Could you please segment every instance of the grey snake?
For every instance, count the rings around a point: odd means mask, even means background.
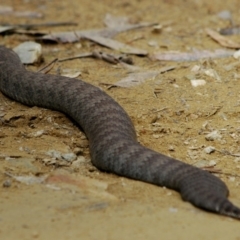
[[[136,135],[134,127],[129,117],[120,105],[103,91],[96,87],[83,81],[55,75],[30,72],[25,69],[17,55],[13,51],[0,45],[0,90],[8,97],[21,103],[30,106],[37,106],[59,111],[64,113],[76,121],[85,133],[89,141],[90,151],[92,163],[100,170],[165,187],[179,191],[183,200],[188,201],[197,207],[220,214],[240,219],[240,209],[232,204],[227,198],[229,192],[227,186],[220,179],[206,171],[200,169],[154,151],[139,144],[136,139]]]

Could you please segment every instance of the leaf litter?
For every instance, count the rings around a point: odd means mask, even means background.
[[[123,62],[119,62],[116,64],[118,64],[125,67],[130,71],[134,71],[134,70],[131,70],[130,67],[135,67],[139,69],[135,70],[135,71],[142,71],[142,68],[140,67],[135,66],[131,65],[128,65]],[[211,170],[209,166],[207,170],[216,173],[221,173],[221,170],[216,169],[211,166]],[[48,186],[50,187],[51,185],[52,189],[54,189],[55,183],[51,182],[53,183],[50,182]],[[60,184],[64,183],[64,181],[68,182],[68,180],[67,178],[63,179],[59,176],[59,178],[61,178],[62,183]],[[155,30],[157,31],[155,32],[159,31],[160,34],[162,30],[160,26],[160,28]],[[113,61],[111,62],[111,57],[107,58],[110,60],[109,62],[115,64],[115,61]],[[90,186],[86,186],[86,189],[90,189],[92,187]],[[190,66],[188,65],[183,65],[187,67],[183,67],[183,68],[187,68]],[[196,101],[198,100],[193,98],[193,99],[189,101]],[[153,77],[149,76],[151,77],[147,77],[147,79],[154,78],[154,75]],[[60,187],[55,187],[59,189],[63,188],[62,187],[61,184]],[[102,58],[99,59],[105,60],[103,56]],[[176,99],[179,100],[177,95]],[[96,176],[91,177],[91,179],[95,177]],[[69,189],[72,189],[70,186]],[[181,59],[178,61],[182,61]],[[87,181],[90,179],[86,179]],[[78,183],[76,185],[80,186],[78,184]],[[169,110],[171,110],[171,107],[170,108]],[[168,88],[168,86],[165,87]],[[188,102],[187,105],[189,102],[187,99]],[[179,82],[178,84],[180,85]],[[206,89],[208,88],[203,88]],[[176,151],[177,153],[177,148]],[[59,42],[61,42],[60,40]],[[109,54],[108,52],[107,54]],[[114,60],[114,58],[112,59]],[[205,97],[204,95],[203,97]],[[171,106],[171,104],[169,105]],[[7,183],[6,185],[8,185]],[[75,36],[76,38],[76,35]],[[111,56],[111,53],[110,54]],[[101,54],[100,55],[101,57]],[[135,58],[134,59],[135,61]],[[206,91],[207,93],[207,90]],[[191,128],[191,125],[190,126]],[[73,191],[74,193],[74,190]],[[124,198],[124,195],[123,196]]]
[[[118,34],[118,33],[134,29],[153,26],[153,33],[161,33],[162,25],[154,23],[140,23],[134,24],[130,23],[128,17],[114,17],[108,13],[103,21],[107,27],[102,29],[85,30],[66,32],[52,33],[37,39],[50,40],[61,42],[73,42],[78,41],[83,38],[93,41],[98,44],[124,53],[146,56],[148,52],[144,50],[135,48],[128,45],[112,39],[111,38]],[[135,72],[127,74],[129,75],[112,85],[115,86],[130,87],[138,85],[151,78],[155,78],[158,74],[175,69],[175,66],[168,66],[159,70],[136,72],[141,70],[136,66],[130,68],[129,64],[133,64],[132,59],[125,55],[118,55],[95,50],[90,53],[85,53],[75,56],[58,60],[61,61],[71,60],[76,58],[89,57],[97,58],[113,64],[120,64],[128,69],[130,69]],[[205,50],[194,50],[189,53],[169,51],[164,53],[154,53],[149,57],[153,60],[176,61],[195,61],[204,58],[214,58],[231,56],[233,52],[222,49],[217,49],[213,51]],[[230,48],[238,48],[239,44],[232,41],[222,36],[215,31],[208,28],[206,30],[207,34],[221,45]],[[76,23],[62,23],[32,24],[9,26],[2,26],[0,32],[16,30],[15,28],[21,28],[30,29],[43,26],[50,26],[71,25]],[[196,79],[192,79],[192,85],[202,85],[206,83],[206,80]],[[213,71],[205,71],[205,74],[219,79],[219,77],[213,69],[209,69]],[[77,72],[76,75],[69,73],[74,77],[78,76],[82,72]],[[154,42],[154,46],[158,46],[157,43]]]

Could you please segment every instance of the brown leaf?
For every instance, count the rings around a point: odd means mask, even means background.
[[[147,55],[148,53],[146,50],[138,49],[125,44],[112,39],[99,36],[90,34],[85,34],[84,36],[85,38],[95,42],[106,47],[116,50],[123,53],[139,55]]]
[[[14,30],[14,27],[10,26],[0,26],[0,33],[6,32]]]
[[[222,46],[229,48],[233,48],[236,49],[240,48],[240,43],[237,43],[232,40],[227,38],[228,37],[223,36],[217,32],[211,29],[207,28],[206,27],[206,32],[211,38],[217,42]]]

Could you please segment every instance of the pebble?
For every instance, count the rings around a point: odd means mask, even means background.
[[[232,16],[231,12],[228,10],[224,10],[220,12],[216,15],[220,18],[226,20],[231,20]]]
[[[205,136],[205,139],[208,141],[220,140],[222,137],[220,133],[216,130],[211,132]]]
[[[47,155],[56,159],[61,159],[61,153],[58,151],[54,150],[50,150],[46,152]]]
[[[39,137],[43,135],[45,132],[45,130],[40,130],[38,131],[37,131],[31,134],[31,136],[35,137]]]
[[[2,186],[6,188],[11,187],[12,182],[10,181],[12,180],[8,179],[4,181],[2,185]]]
[[[175,151],[175,150],[174,146],[170,145],[168,148],[169,151]]]
[[[76,154],[72,152],[68,153],[61,153],[60,151],[54,150],[48,150],[50,151],[46,152],[47,155],[51,157],[56,159],[63,160],[70,162],[75,161],[73,160],[77,159],[77,155]]]
[[[178,209],[173,207],[170,207],[169,210],[169,212],[173,213],[177,213],[178,211]]]
[[[233,55],[233,56],[235,59],[239,59],[240,57],[240,50],[236,51]]]
[[[78,160],[73,161],[71,165],[74,169],[79,169],[80,166],[85,162],[86,162],[86,161],[85,157],[81,156],[80,156],[76,159]]]
[[[72,151],[72,153],[68,153],[62,154],[62,159],[67,161],[70,162],[75,161],[73,160],[77,159],[76,153],[75,155]]]
[[[216,164],[216,161],[212,160],[210,160],[209,164],[207,165],[211,167],[216,166],[217,162]]]
[[[194,87],[202,86],[206,84],[206,81],[202,79],[195,79],[191,80],[191,85]]]
[[[73,151],[77,156],[83,153],[83,149],[78,147],[77,147],[73,149]]]
[[[211,146],[207,146],[209,147],[204,148],[204,152],[208,154],[210,154],[214,152],[215,152],[215,148]]]
[[[229,177],[229,181],[232,182],[234,182],[236,178],[232,176],[233,177]]]
[[[158,134],[153,134],[153,138],[158,139],[160,138],[160,135]]]
[[[13,49],[18,55],[20,58],[22,63],[26,64],[30,64],[34,63],[39,62],[40,59],[42,55],[42,48],[40,44],[35,42],[29,41],[28,41],[19,45]]]

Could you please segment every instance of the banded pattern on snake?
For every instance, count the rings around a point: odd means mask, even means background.
[[[37,106],[60,111],[74,119],[84,131],[89,141],[90,151],[92,163],[99,169],[104,171],[114,173],[126,177],[173,189],[180,192],[182,199],[190,202],[197,207],[220,214],[240,219],[240,209],[232,204],[227,198],[228,194],[228,189],[223,181],[215,176],[205,171],[144,147],[137,142],[135,130],[130,118],[120,105],[104,92],[98,88],[82,81],[65,77],[26,71],[19,58],[13,51],[0,45],[0,90],[7,96],[23,104],[30,106]]]

